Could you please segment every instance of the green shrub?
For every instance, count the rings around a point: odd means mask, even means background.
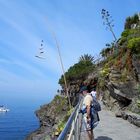
[[[71,108],[70,111],[69,109],[66,115],[63,120],[61,120],[58,124],[56,129],[54,133],[55,136],[56,134],[56,136],[60,134],[64,128],[70,116],[74,109],[75,108]]]
[[[122,32],[121,37],[122,37],[126,38],[130,36],[134,37],[132,36],[136,37],[140,36],[140,30],[136,28],[137,29],[127,29]]]
[[[125,37],[121,37],[119,44],[122,45],[127,41],[127,38]]]
[[[104,68],[103,68],[101,72],[100,70],[101,77],[105,77],[109,75],[109,71],[110,71],[108,64],[105,64]]]
[[[125,25],[125,29],[131,29],[131,25],[133,24],[137,24],[139,22],[139,18],[137,14],[133,15],[135,16],[128,17],[126,18]]]
[[[131,30],[130,32],[130,29],[126,29],[126,30],[122,32],[121,36],[125,38],[126,37],[130,34]]]
[[[86,77],[89,73],[93,71],[95,66],[92,62],[88,61],[81,61],[77,63],[70,67],[66,73],[65,74],[66,78],[68,82],[74,80]],[[65,83],[64,82],[63,74],[59,80],[59,84],[61,85]]]
[[[140,30],[138,29],[131,29],[129,34],[127,38],[127,40],[129,40],[135,38],[140,37]]]
[[[128,41],[128,46],[127,47],[131,49],[133,53],[140,53],[140,37],[136,37],[138,38],[133,38]]]

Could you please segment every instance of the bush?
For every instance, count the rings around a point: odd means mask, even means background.
[[[109,74],[110,70],[108,64],[105,64],[105,66],[102,70],[101,72],[100,70],[101,77],[107,77]]]
[[[138,38],[133,38],[128,41],[128,46],[127,47],[131,49],[133,53],[137,53],[135,54],[140,53],[140,37],[136,37]]]
[[[69,109],[66,115],[63,120],[61,120],[58,124],[56,129],[54,133],[55,136],[57,136],[61,133],[65,126],[70,116],[74,109],[75,108],[71,108],[70,111]]]
[[[126,29],[126,30],[122,32],[121,36],[123,37],[127,37],[130,33],[131,32],[130,29]]]
[[[127,40],[131,39],[135,37],[139,37],[140,35],[140,30],[138,29],[126,29],[126,30],[122,32],[121,36],[121,40]]]
[[[131,25],[133,24],[137,24],[139,22],[139,18],[137,14],[134,15],[134,16],[126,18],[125,27],[125,29],[131,29]]]
[[[122,45],[127,41],[127,38],[125,37],[121,37],[119,44]]]
[[[93,71],[95,66],[92,62],[88,61],[81,61],[77,63],[70,67],[66,73],[65,74],[66,78],[68,82],[74,80],[78,80],[76,79],[82,78],[84,79],[89,73]],[[59,84],[61,85],[65,83],[64,82],[63,74],[59,80]]]

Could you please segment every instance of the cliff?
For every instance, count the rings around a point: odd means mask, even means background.
[[[132,71],[124,76],[124,70],[126,73],[126,69],[122,69],[121,72],[114,68],[110,68],[108,75],[102,79],[103,78],[99,77],[98,89],[99,89],[102,95],[102,99],[104,103],[109,109],[113,110],[127,108],[132,111],[136,113],[140,113],[140,110],[138,102],[139,102],[140,98],[139,87],[140,83],[139,75],[140,71],[137,69],[139,71],[135,71],[137,66],[137,68],[140,68],[140,63],[137,64],[139,65],[134,65],[134,62],[133,65],[134,71]],[[101,84],[103,84],[102,87],[101,86],[100,88]],[[104,85],[103,83],[104,81]]]
[[[60,96],[56,95],[54,99],[48,104],[41,106],[40,109],[35,112],[37,117],[38,117],[40,124],[40,128],[35,131],[26,138],[26,140],[55,140],[60,132],[61,132],[70,114],[70,110],[69,110],[67,98],[65,97]]]
[[[140,119],[135,115],[140,113],[140,29],[139,31],[140,26],[139,19],[136,26],[131,26],[137,28],[131,28],[130,23],[124,24],[127,25],[119,40],[115,44],[111,43],[110,47],[103,49],[102,53],[102,60],[95,64],[92,62],[93,56],[85,54],[87,55],[82,56],[80,61],[69,68],[68,72],[66,72],[66,76],[69,88],[69,93],[71,97],[71,101],[73,106],[75,106],[79,95],[78,93],[84,81],[88,87],[92,88],[92,87],[96,88],[98,94],[97,96],[101,98],[105,106],[110,110],[117,112],[120,111],[116,116],[121,117],[138,126],[140,126]],[[62,130],[71,112],[68,107],[68,100],[64,97],[62,92],[61,96],[56,96],[52,102],[46,105],[41,106],[41,108],[35,112],[40,122],[40,128],[27,137],[27,140],[50,140],[56,139],[59,134]],[[59,80],[59,84],[61,85],[64,91],[64,84],[63,75]],[[134,116],[133,113],[136,113]]]
[[[139,57],[136,57],[136,55],[132,55],[129,61],[131,62],[130,65],[131,65],[130,69],[126,69],[125,65],[126,63],[119,65],[119,66],[112,62],[118,58],[115,57],[111,59],[100,62],[93,72],[92,72],[85,78],[84,82],[88,83],[90,87],[91,85],[92,87],[91,81],[96,79],[97,84],[96,88],[99,96],[101,97],[103,102],[108,109],[116,112],[121,111],[121,115],[125,120],[127,117],[129,122],[133,123],[132,120],[135,120],[135,125],[140,126],[140,121],[137,120],[136,116],[131,116],[129,115],[133,113],[125,114],[129,111],[135,113],[140,114],[140,61]],[[69,111],[67,98],[66,98],[62,96],[56,96],[52,102],[48,104],[41,106],[39,110],[36,111],[36,114],[39,120],[40,124],[40,128],[27,137],[27,140],[55,140],[64,127],[65,124],[67,120],[70,115],[70,111]],[[70,93],[73,93],[71,100],[73,105],[76,105],[78,94],[75,94],[79,91],[81,82],[82,79],[78,80],[72,81],[69,83]],[[130,51],[126,52],[125,52],[128,56],[129,52]],[[121,49],[117,50],[121,51]],[[117,53],[120,54],[119,52]]]

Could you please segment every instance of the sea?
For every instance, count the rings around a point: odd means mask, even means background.
[[[28,135],[39,127],[39,123],[38,119],[35,114],[35,110],[39,109],[41,105],[49,103],[53,98],[55,96],[48,96],[48,94],[42,94],[38,93],[34,94],[28,93],[22,94],[24,93],[0,93],[0,105],[4,105],[6,108],[10,109],[10,111],[3,113],[4,112],[0,112],[0,140],[24,140],[27,136]]]

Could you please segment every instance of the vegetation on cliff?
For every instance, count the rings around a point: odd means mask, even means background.
[[[70,83],[79,79],[86,80],[89,74],[93,73],[95,72],[98,79],[97,88],[98,92],[103,92],[103,93],[107,92],[107,94],[108,98],[112,98],[112,100],[116,100],[117,99],[118,104],[122,107],[130,105],[130,109],[131,111],[139,113],[140,112],[139,103],[140,99],[139,95],[140,77],[139,69],[140,49],[140,22],[139,18],[140,18],[136,13],[135,15],[126,19],[124,30],[121,35],[121,36],[117,41],[116,43],[114,42],[106,44],[106,48],[103,49],[100,53],[102,57],[101,61],[97,64],[96,65],[93,63],[93,59],[92,55],[87,54],[80,57],[79,62],[70,67],[66,73],[65,72],[66,76],[68,82]],[[63,75],[59,80],[59,84],[63,86]],[[116,96],[114,92],[117,90],[121,93]],[[127,86],[132,85],[131,89]],[[110,86],[108,83],[112,83],[110,88]],[[119,96],[121,99],[117,98],[117,96]],[[117,89],[114,88],[115,85]]]
[[[139,113],[140,113],[140,108],[139,104],[140,100],[139,90],[140,82],[140,62],[139,64],[140,56],[140,18],[136,13],[135,15],[126,19],[124,31],[122,33],[116,44],[114,43],[108,44],[106,49],[105,47],[101,52],[102,57],[104,57],[104,60],[99,64],[102,64],[102,68],[98,76],[98,89],[104,93],[103,98],[107,104],[111,107],[117,105],[117,101],[120,107],[124,107],[128,106],[128,109],[134,112]]]
[[[125,29],[131,29],[132,25],[137,24],[139,22],[139,18],[138,14],[133,15],[135,16],[130,16],[126,18],[125,27]]]
[[[79,59],[79,62],[70,67],[66,73],[65,73],[68,84],[71,80],[72,81],[79,79],[83,79],[84,80],[87,75],[92,71],[94,70],[95,66],[95,64],[93,62],[94,58],[93,56],[88,54],[86,54],[82,55]],[[64,81],[63,74],[59,80],[59,84],[62,85],[64,84]]]
[[[63,96],[56,95],[54,99],[48,104],[41,106],[39,110],[36,111],[36,114],[39,120],[40,124],[40,128],[36,131],[31,134],[27,137],[27,140],[32,140],[33,137],[37,137],[39,139],[46,140],[57,139],[57,137],[63,129],[70,115],[72,110],[69,110],[68,103],[68,101],[66,97],[61,97]]]
[[[110,109],[127,109],[131,111],[136,113],[140,113],[140,17],[136,13],[135,15],[126,19],[125,26],[120,38],[114,43],[106,44],[107,47],[103,49],[100,53],[102,57],[101,62],[94,64],[94,56],[87,54],[82,55],[79,59],[79,62],[70,67],[66,73],[65,73],[67,81],[71,89],[73,89],[72,84],[73,82],[76,86],[80,86],[80,84],[75,82],[87,80],[89,76],[94,79],[96,72],[97,83],[97,87],[98,93],[101,93],[103,98],[102,99],[105,105]],[[60,96],[56,96],[53,101],[49,104],[43,106],[36,112],[38,117],[40,121],[41,128],[35,132],[35,135],[39,135],[38,137],[49,139],[58,135],[63,129],[67,120],[70,115],[71,111],[68,107],[68,103],[67,98]],[[64,83],[63,74],[59,80],[59,84],[63,87]],[[75,90],[70,90],[74,93],[72,98],[76,98],[75,94]]]

